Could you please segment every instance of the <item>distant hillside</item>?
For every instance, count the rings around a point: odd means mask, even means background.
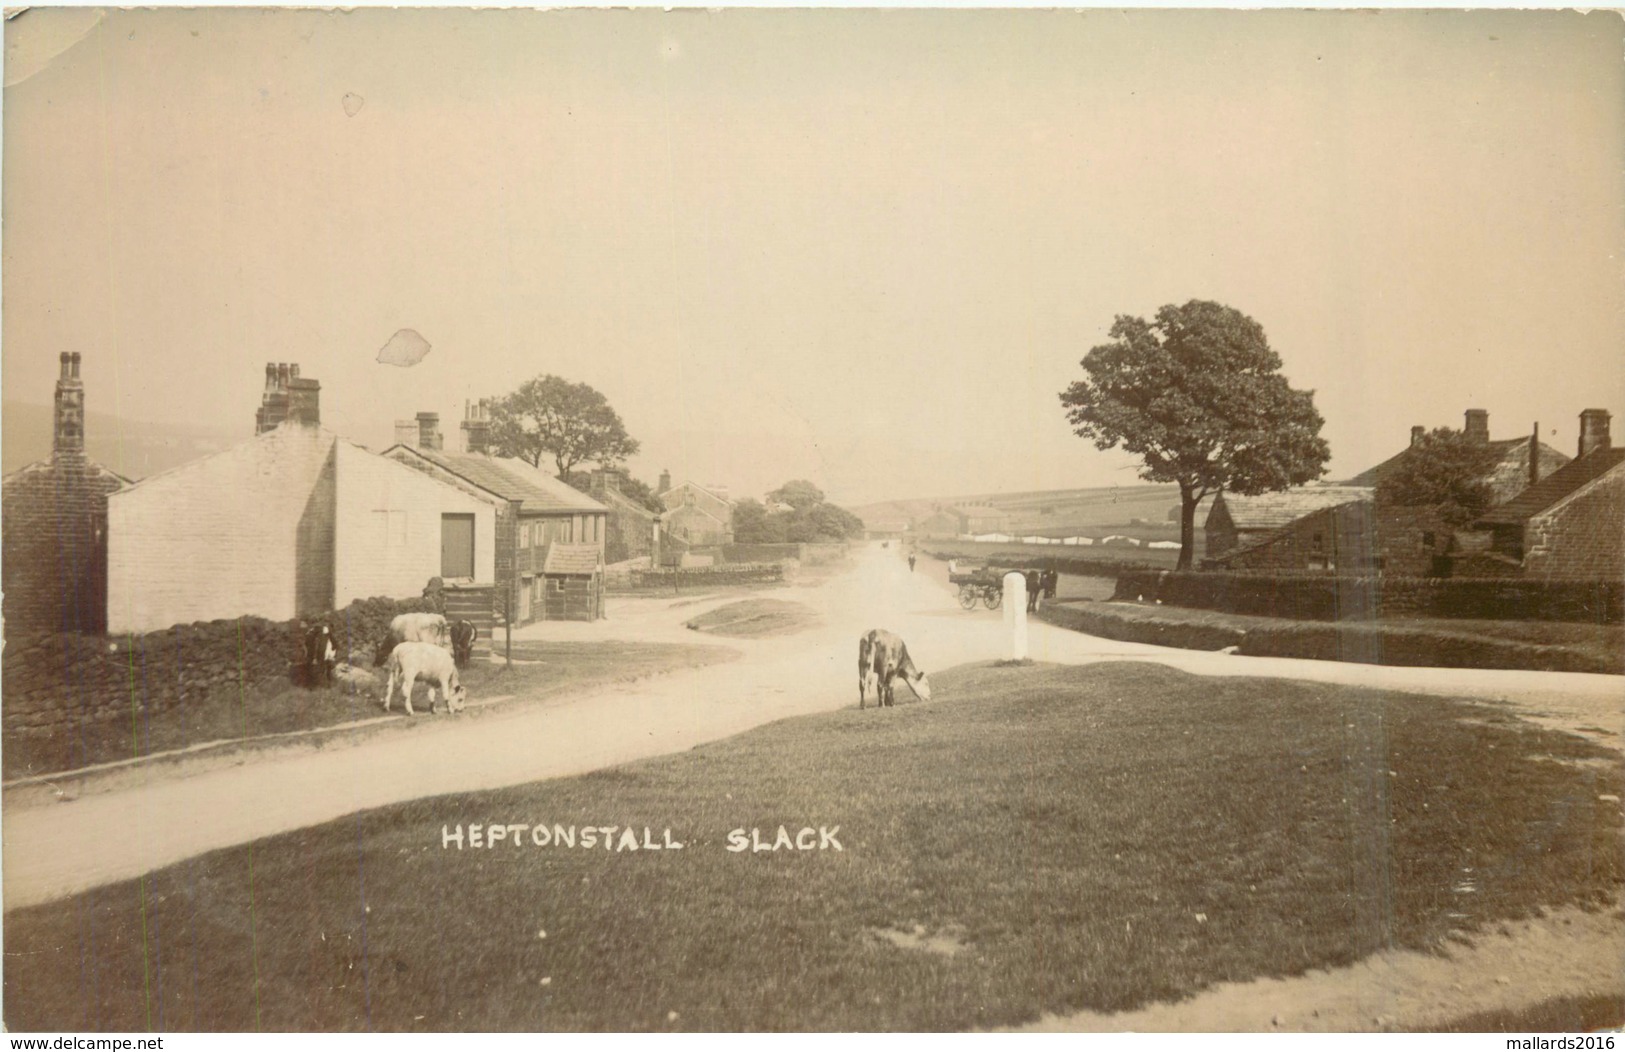
[[[1164,524],[1177,529],[1177,512],[1172,519],[1169,514],[1180,505],[1177,485],[1140,485],[1080,489],[968,495],[881,502],[849,509],[867,522],[921,518],[940,506],[964,504],[989,505],[1009,516],[1011,533],[1056,534],[1105,526],[1125,526],[1138,518],[1150,524]],[[1209,502],[1204,501],[1197,514],[1198,528],[1205,519]]]
[[[125,419],[92,411],[86,414],[86,448],[91,459],[128,478],[139,479],[186,463],[253,437],[249,434],[191,425],[166,425]],[[6,399],[0,406],[0,439],[4,439],[0,455],[0,472],[8,474],[35,461],[49,457],[52,445],[54,408]]]

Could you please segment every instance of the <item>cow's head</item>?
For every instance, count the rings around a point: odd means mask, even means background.
[[[466,689],[459,683],[447,691],[447,705],[448,713],[455,713],[460,711],[466,706]]]
[[[916,672],[911,676],[905,676],[905,681],[918,698],[923,701],[929,701],[931,696],[931,688],[926,674],[922,672]]]

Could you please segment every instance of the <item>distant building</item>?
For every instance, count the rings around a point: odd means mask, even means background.
[[[298,378],[296,366],[269,367],[253,440],[134,483],[108,499],[108,624],[113,632],[148,632],[187,622],[257,616],[277,621],[320,615],[359,598],[417,596],[431,577],[487,583],[492,580],[496,508],[490,497],[469,494],[408,469],[321,428],[319,418],[319,383]]]
[[[1010,528],[1010,517],[988,504],[965,505],[967,504],[940,506],[930,514],[916,521],[914,525],[915,533],[922,538],[935,539],[949,539],[968,535],[1005,534]]]
[[[869,540],[891,540],[902,539],[910,530],[910,521],[906,518],[900,517],[864,519],[865,538]]]
[[[621,490],[628,476],[622,468],[598,468],[591,473],[591,497],[608,509],[605,545],[605,560],[612,564],[636,558],[653,556],[654,534],[661,517]]]
[[[733,543],[732,517],[733,505],[724,493],[718,494],[715,487],[705,487],[686,481],[676,486],[667,486],[657,495],[667,510],[662,519],[665,531],[687,548],[706,548]],[[662,473],[662,482],[669,483],[669,474]]]
[[[485,406],[468,406],[463,424],[464,452],[446,452],[436,412],[418,412],[415,429],[407,422],[396,423],[397,442],[382,455],[479,497],[496,500],[495,600],[500,608],[511,594],[513,623],[524,624],[539,620],[593,620],[603,616],[603,580],[608,508],[560,479],[522,459],[493,455],[489,450],[489,420]]]
[[[56,385],[52,452],[49,458],[20,468],[3,480],[3,610],[7,630],[30,629],[100,633],[107,628],[107,497],[131,484],[129,480],[87,459],[84,442],[84,388],[79,374],[80,354],[63,352],[60,358],[61,372]]]

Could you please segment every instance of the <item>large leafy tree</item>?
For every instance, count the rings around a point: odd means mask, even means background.
[[[637,452],[640,444],[629,436],[619,416],[601,393],[584,383],[572,383],[557,376],[547,375],[528,380],[512,393],[496,400],[491,410],[491,441],[501,454],[521,458],[540,468],[544,456],[552,456],[560,478],[567,478],[576,465],[587,462],[609,465],[620,463]]]
[[[1102,450],[1120,447],[1142,459],[1141,477],[1149,481],[1178,484],[1181,496],[1181,549],[1177,568],[1190,569],[1194,547],[1196,507],[1205,496],[1224,490],[1248,495],[1283,489],[1321,476],[1330,451],[1319,433],[1324,422],[1312,403],[1312,392],[1292,389],[1280,373],[1281,359],[1269,346],[1261,326],[1242,312],[1214,302],[1196,300],[1160,308],[1152,321],[1120,314],[1108,333],[1112,341],[1092,348],[1081,362],[1085,375],[1059,395],[1075,434],[1092,440]]]
[[[812,482],[804,480],[792,480],[766,495],[768,500],[786,504],[799,511],[813,507],[824,502],[825,494]]]
[[[808,543],[837,541],[861,536],[864,528],[862,520],[847,510],[823,501],[823,494],[809,483],[791,482],[767,495],[770,500],[792,505],[792,511],[770,512],[762,503],[750,498],[734,504],[732,520],[734,537],[737,543]],[[809,488],[818,498],[810,503],[805,501]]]
[[[1445,524],[1452,527],[1464,526],[1480,517],[1495,500],[1489,477],[1501,456],[1498,450],[1457,430],[1441,427],[1424,435],[1403,453],[1396,463],[1377,482],[1375,496],[1380,503],[1410,507],[1427,507],[1433,509]]]

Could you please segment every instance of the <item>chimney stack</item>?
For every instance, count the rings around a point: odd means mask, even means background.
[[[488,453],[490,425],[487,399],[483,399],[471,404],[465,402],[465,417],[460,426],[464,433],[464,450],[472,454],[483,454]]]
[[[659,484],[658,493],[665,493],[671,489],[671,478],[669,470],[663,469],[659,477]]]
[[[1467,409],[1465,415],[1465,433],[1471,442],[1481,444],[1489,443],[1488,412],[1482,409]]]
[[[432,412],[418,412],[416,416],[418,427],[418,448],[425,450],[440,450],[442,446],[442,437],[438,431],[439,414]]]
[[[394,425],[394,439],[396,444],[415,447],[418,439],[418,428],[415,420],[395,420]]]
[[[84,454],[84,391],[79,375],[80,356],[78,352],[63,352],[60,356],[60,375],[56,386],[53,443],[53,457],[60,455],[76,456]]]
[[[1585,409],[1580,416],[1580,433],[1578,449],[1578,456],[1583,457],[1596,450],[1606,450],[1611,448],[1610,425],[1611,415],[1607,410],[1599,408]]]
[[[1528,482],[1531,487],[1539,481],[1539,422],[1534,422],[1528,448]]]
[[[262,397],[262,405],[256,412],[256,435],[275,429],[287,418],[289,406],[288,383],[288,366],[284,363],[267,362],[266,367],[266,384]]]
[[[319,399],[320,385],[318,380],[299,377],[297,364],[291,366],[288,390],[288,419],[306,426],[316,427],[320,425]]]
[[[1420,445],[1425,435],[1425,428],[1419,424],[1411,427],[1410,445],[1413,447]]]
[[[592,495],[601,496],[609,492],[619,493],[621,489],[621,481],[625,473],[625,469],[613,466],[601,467],[595,468],[591,475],[590,487]]]

